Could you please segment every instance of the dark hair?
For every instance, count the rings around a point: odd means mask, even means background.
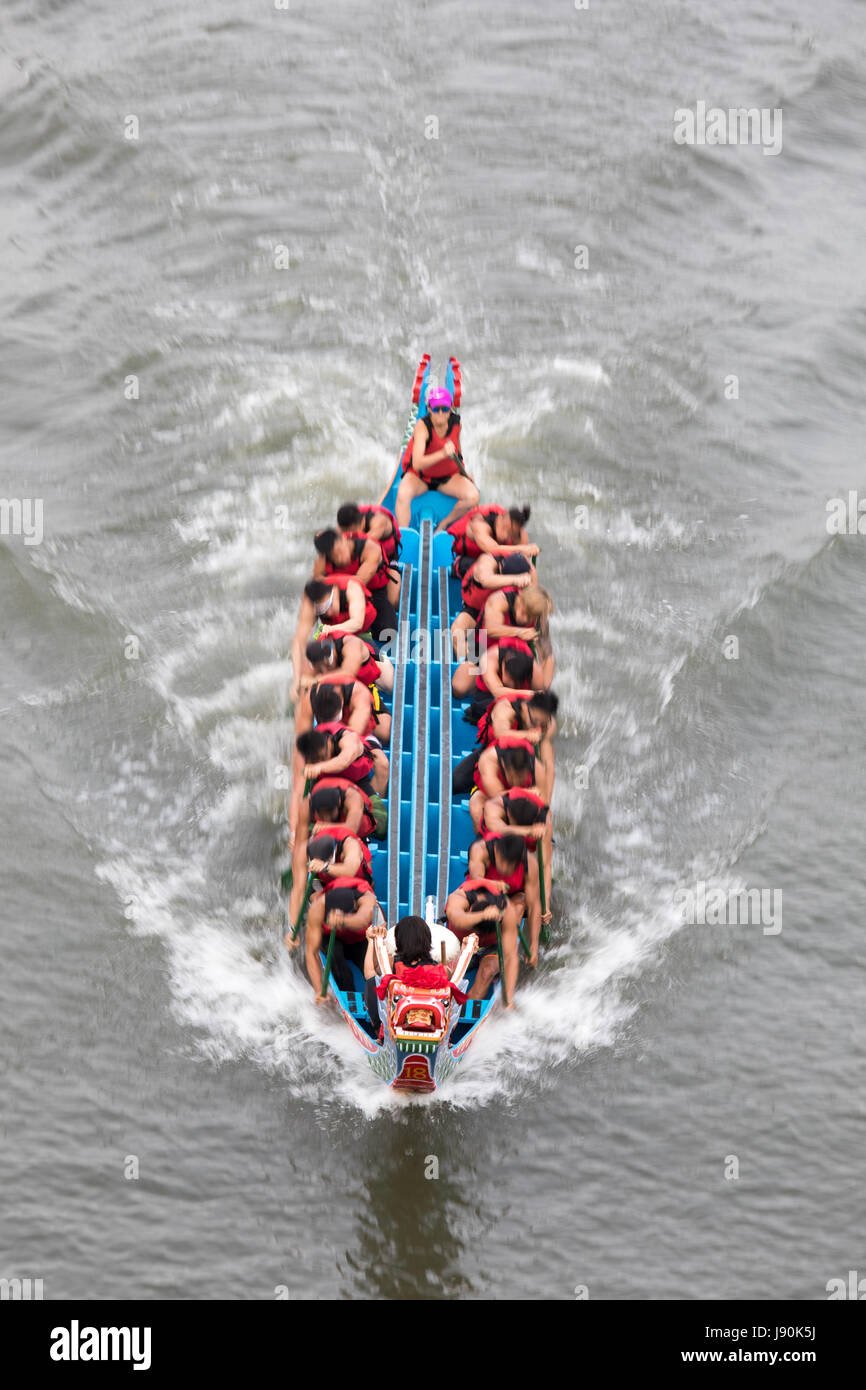
[[[541,808],[525,797],[508,798],[505,808],[507,823],[524,827],[532,825],[545,819],[548,807]]]
[[[343,797],[342,789],[335,787],[327,787],[329,788],[313,789],[310,796],[310,815],[313,820],[318,820],[323,813],[332,816],[340,813]]]
[[[500,760],[504,767],[514,774],[522,775],[530,771],[534,776],[535,760],[535,755],[526,748],[520,745],[507,745],[499,750]]]
[[[315,548],[318,554],[326,558],[330,557],[332,550],[338,538],[337,532],[331,528],[327,528],[318,532],[314,538],[314,542]]]
[[[498,563],[499,572],[503,575],[515,575],[531,572],[531,563],[525,555],[518,553],[516,554],[509,554],[501,557]]]
[[[343,700],[341,688],[332,684],[314,685],[310,692],[310,701],[314,717],[317,723],[327,722],[337,719],[343,710]]]
[[[307,660],[314,666],[320,663],[328,661],[333,647],[333,643],[332,639],[326,638],[308,642],[305,652]]]
[[[532,697],[527,703],[530,707],[534,707],[551,717],[555,717],[558,710],[559,702],[558,697],[553,691],[543,691],[535,692]]]
[[[531,506],[525,503],[522,508],[513,507],[509,509],[508,515],[516,528],[521,529],[525,526],[529,519],[531,514]]]
[[[335,854],[337,842],[334,837],[322,833],[307,843],[307,859],[319,859],[329,862]]]
[[[518,835],[508,834],[493,837],[488,843],[488,848],[492,865],[494,861],[494,847],[498,846],[501,855],[507,863],[518,863],[524,858],[526,846],[524,838]]]
[[[507,673],[515,683],[514,689],[527,689],[532,678],[533,666],[533,660],[530,654],[515,650],[507,649],[502,664],[503,672]]]
[[[402,918],[396,925],[395,934],[397,949],[394,960],[407,966],[436,964],[431,952],[431,935],[429,927],[424,918],[416,915],[411,915]]]
[[[325,918],[334,910],[349,914],[356,910],[358,902],[358,891],[350,886],[327,889],[325,896]]]
[[[498,893],[488,888],[480,888],[478,889],[471,889],[466,892],[467,901],[470,911],[480,911],[489,906],[496,906],[500,914],[505,910],[507,899],[506,894]]]
[[[328,751],[328,735],[314,729],[300,734],[296,740],[296,749],[305,762],[313,764],[320,761],[324,761]]]
[[[305,584],[304,591],[305,595],[313,604],[318,605],[332,592],[333,586],[319,579],[312,579]]]
[[[363,523],[363,515],[356,503],[345,503],[338,509],[336,518],[339,528],[353,529]]]

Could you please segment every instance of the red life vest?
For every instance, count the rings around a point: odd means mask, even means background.
[[[413,989],[440,989],[449,988],[453,997],[461,1004],[465,1003],[468,996],[461,991],[451,982],[447,972],[443,966],[422,966],[410,967],[396,961],[393,974],[385,975],[376,990],[377,996],[380,1000],[384,1000],[391,982],[396,979]]]
[[[313,791],[332,788],[338,789],[342,793],[340,815],[345,814],[345,792],[350,789],[355,790],[361,797],[364,804],[364,811],[358,834],[360,838],[365,839],[372,835],[376,824],[369,795],[353,782],[345,778],[337,776],[325,776],[316,780]]]
[[[383,514],[389,519],[392,529],[391,535],[382,538],[378,541],[388,562],[396,561],[400,554],[402,542],[400,528],[392,511],[382,505],[359,505],[358,509],[363,517],[362,524],[365,536],[369,534],[369,527],[367,519],[378,514]]]
[[[326,620],[329,626],[337,627],[349,619],[349,607],[346,592],[348,584],[358,582],[347,574],[328,575],[328,581],[339,590],[341,597],[341,602],[338,608],[334,609],[333,605],[325,614],[321,615],[322,621]],[[369,632],[373,623],[376,619],[376,610],[370,599],[370,591],[364,586],[360,585],[365,601],[365,610],[362,631]]]
[[[495,923],[483,924],[477,924],[473,927],[459,927],[446,918],[448,928],[456,935],[461,942],[473,931],[478,935],[479,948],[484,948],[497,944]],[[499,895],[499,890],[492,881],[481,878],[465,880],[456,891],[463,891],[467,898],[467,909],[470,913],[475,910],[475,904],[478,894],[482,890],[486,890],[495,896]],[[483,930],[484,925],[489,926],[490,930]]]
[[[441,437],[436,434],[429,416],[422,417],[422,422],[426,426],[428,438],[425,450],[425,456],[441,451],[447,441],[451,441],[459,458],[461,454],[460,439],[460,416],[452,410],[448,418],[446,434]],[[438,463],[416,475],[423,480],[430,479],[446,479],[461,473],[461,468],[457,457],[447,457]],[[414,433],[410,440],[402,460],[402,470],[404,474],[410,471],[415,472],[411,465],[414,448]]]
[[[364,876],[372,882],[372,855],[370,849],[357,834],[346,826],[341,824],[332,825],[324,824],[310,829],[309,841],[321,836],[329,836],[341,845],[349,838],[358,840],[363,852],[363,862],[366,872]],[[328,869],[318,876],[323,888],[333,886],[334,880],[342,876],[339,864],[336,860],[333,869]]]
[[[486,602],[491,595],[499,590],[486,587],[476,582],[474,578],[475,565],[478,561],[474,561],[461,579],[461,587],[463,603],[477,614],[481,613]],[[497,560],[496,573],[500,574],[499,562],[503,557],[501,552],[491,552]]]
[[[521,789],[527,789],[535,785],[535,775],[534,771],[536,754],[535,747],[531,741],[517,733],[513,733],[500,736],[492,744],[495,750],[500,773],[500,778],[507,787],[502,761],[502,750],[512,747],[523,747],[531,756],[532,766],[525,776],[525,780],[520,784]]]
[[[484,601],[475,625],[476,631],[480,631],[486,627],[486,612],[489,601],[494,597],[504,595],[506,599],[508,626],[519,627],[533,626],[530,622],[524,623],[519,622],[516,616],[515,606],[519,593],[517,588],[499,588],[495,591],[487,591]]]
[[[536,820],[540,822],[546,819],[549,809],[539,794],[531,790],[526,789],[510,788],[502,794],[504,816],[507,824],[511,824],[508,811],[509,804],[518,800],[531,802],[537,809],[538,813]],[[488,827],[483,813],[479,827],[482,838],[487,842],[501,833],[491,831]],[[527,851],[534,852],[538,844],[538,838],[530,836],[524,836]]]
[[[355,911],[360,898],[371,891],[371,885],[363,879],[354,877],[344,876],[333,879],[328,886],[328,891],[340,888],[349,888],[355,890]],[[352,928],[343,926],[336,929],[337,939],[352,943],[365,939],[366,928]],[[324,935],[329,936],[331,931],[325,918],[322,929]]]
[[[468,532],[469,524],[480,516],[484,517],[489,523],[495,515],[505,514],[505,508],[498,505],[489,505],[483,507],[479,506],[472,509],[459,518],[447,528],[448,533],[452,538],[452,549],[455,556],[466,556],[477,557],[482,553],[480,548]],[[491,534],[493,529],[491,524]]]
[[[493,730],[492,721],[493,710],[503,700],[509,702],[515,709],[515,714],[518,720],[517,728],[519,728],[520,711],[515,707],[526,703],[526,697],[516,691],[509,692],[495,700],[485,711],[478,724],[478,742],[483,745],[487,745],[495,741],[496,736]]]
[[[342,664],[343,656],[343,642],[345,638],[354,637],[364,643],[370,653],[369,657],[358,670],[354,678],[371,687],[381,677],[381,668],[376,658],[376,652],[372,644],[357,634],[336,630],[327,635],[335,644],[338,667]]]
[[[526,775],[527,779],[520,784],[522,788],[528,788],[534,786],[535,776],[534,772],[535,756],[535,749],[530,741],[516,734],[508,734],[492,741],[488,746],[494,748],[499,769],[500,778],[504,786],[508,788],[508,784],[502,762],[501,750],[508,747],[524,747],[532,756],[532,767]],[[479,759],[473,773],[473,781],[480,792],[486,796],[481,776]]]
[[[491,651],[496,650],[497,654],[497,669],[500,681],[502,680],[503,658],[506,651],[519,651],[525,653],[534,661],[532,650],[524,640],[514,637],[502,637],[487,651],[488,659]],[[490,693],[482,675],[480,673],[476,680],[476,686],[479,692],[483,694]]]
[[[368,780],[373,768],[373,757],[366,748],[364,752],[347,767],[342,770],[342,777],[354,783]],[[316,726],[316,732],[326,733],[337,741],[338,748],[344,733],[350,732],[346,725],[339,721],[327,721]]]
[[[356,684],[364,684],[353,679],[346,682],[339,672],[317,678],[316,685],[332,685],[340,690],[343,704],[342,713],[343,722],[346,722],[350,710]],[[365,731],[366,735],[372,734],[376,726],[376,716],[371,702],[370,717]]]
[[[356,533],[347,533],[345,537],[353,543],[353,558],[345,565],[338,568],[328,558],[325,569],[326,577],[330,577],[335,574],[352,576],[357,574],[360,567],[365,546],[370,542],[370,538]],[[388,564],[381,545],[378,541],[372,540],[380,554],[380,559],[377,569],[366,585],[367,589],[372,592],[384,587],[389,583]]]
[[[526,871],[526,849],[524,852],[516,868],[511,874],[507,875],[497,867],[494,857],[493,846],[502,836],[494,836],[486,842],[488,848],[489,866],[488,871],[492,879],[500,881],[506,884],[506,892],[509,897],[524,890]]]

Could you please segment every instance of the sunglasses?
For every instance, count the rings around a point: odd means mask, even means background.
[[[445,406],[439,407],[430,407],[431,413],[449,413],[449,407]]]

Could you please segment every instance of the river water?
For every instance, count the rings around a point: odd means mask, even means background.
[[[863,715],[866,536],[828,533],[827,501],[866,487],[865,31],[851,3],[677,4],[486,0],[477,3],[223,0],[187,7],[155,0],[5,0],[0,31],[0,382],[0,494],[43,502],[41,535],[2,534],[2,1053],[0,1275],[44,1278],[46,1298],[357,1298],[825,1298],[827,1280],[866,1266],[862,1217],[864,1014]],[[390,478],[417,358],[463,361],[465,455],[486,499],[531,503],[544,580],[554,592],[560,701],[553,942],[512,1018],[493,1020],[448,1088],[420,1104],[388,1095],[336,1021],[321,1016],[281,944],[282,795],[275,784],[286,746],[287,655],[315,528],[347,497],[377,498]],[[676,144],[673,112],[698,104],[783,111],[783,149]],[[730,896],[761,889],[774,911],[749,925],[682,921],[683,894]]]

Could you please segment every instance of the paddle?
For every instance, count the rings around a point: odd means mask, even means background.
[[[541,839],[537,843],[537,855],[539,874],[539,882],[542,913],[542,919],[547,911],[545,875]],[[541,940],[545,945],[549,943],[551,934],[549,924],[543,921],[541,931]]]
[[[501,928],[501,922],[497,919],[496,927],[498,958],[502,1000],[505,1007],[508,1007],[508,1000],[507,989],[505,980],[504,961]]]
[[[320,995],[324,999],[327,995],[327,989],[331,971],[331,967],[334,944],[336,937],[336,929],[332,928],[329,934],[329,940],[324,975]]]
[[[313,876],[309,874],[297,923],[292,932],[293,940],[296,939],[305,915],[311,893]],[[293,885],[293,869],[291,866],[281,874],[281,891],[290,891]],[[306,778],[303,796],[308,798],[311,788],[311,779]]]
[[[523,922],[525,919],[525,913],[523,918],[521,919],[521,923],[518,929],[518,934],[521,946],[523,947],[527,959],[530,959],[531,953],[530,948],[525,936],[523,928]]]
[[[304,894],[296,925],[292,928],[292,939],[296,940],[304,922],[312,890],[312,886],[314,879],[314,874],[309,872]]]

